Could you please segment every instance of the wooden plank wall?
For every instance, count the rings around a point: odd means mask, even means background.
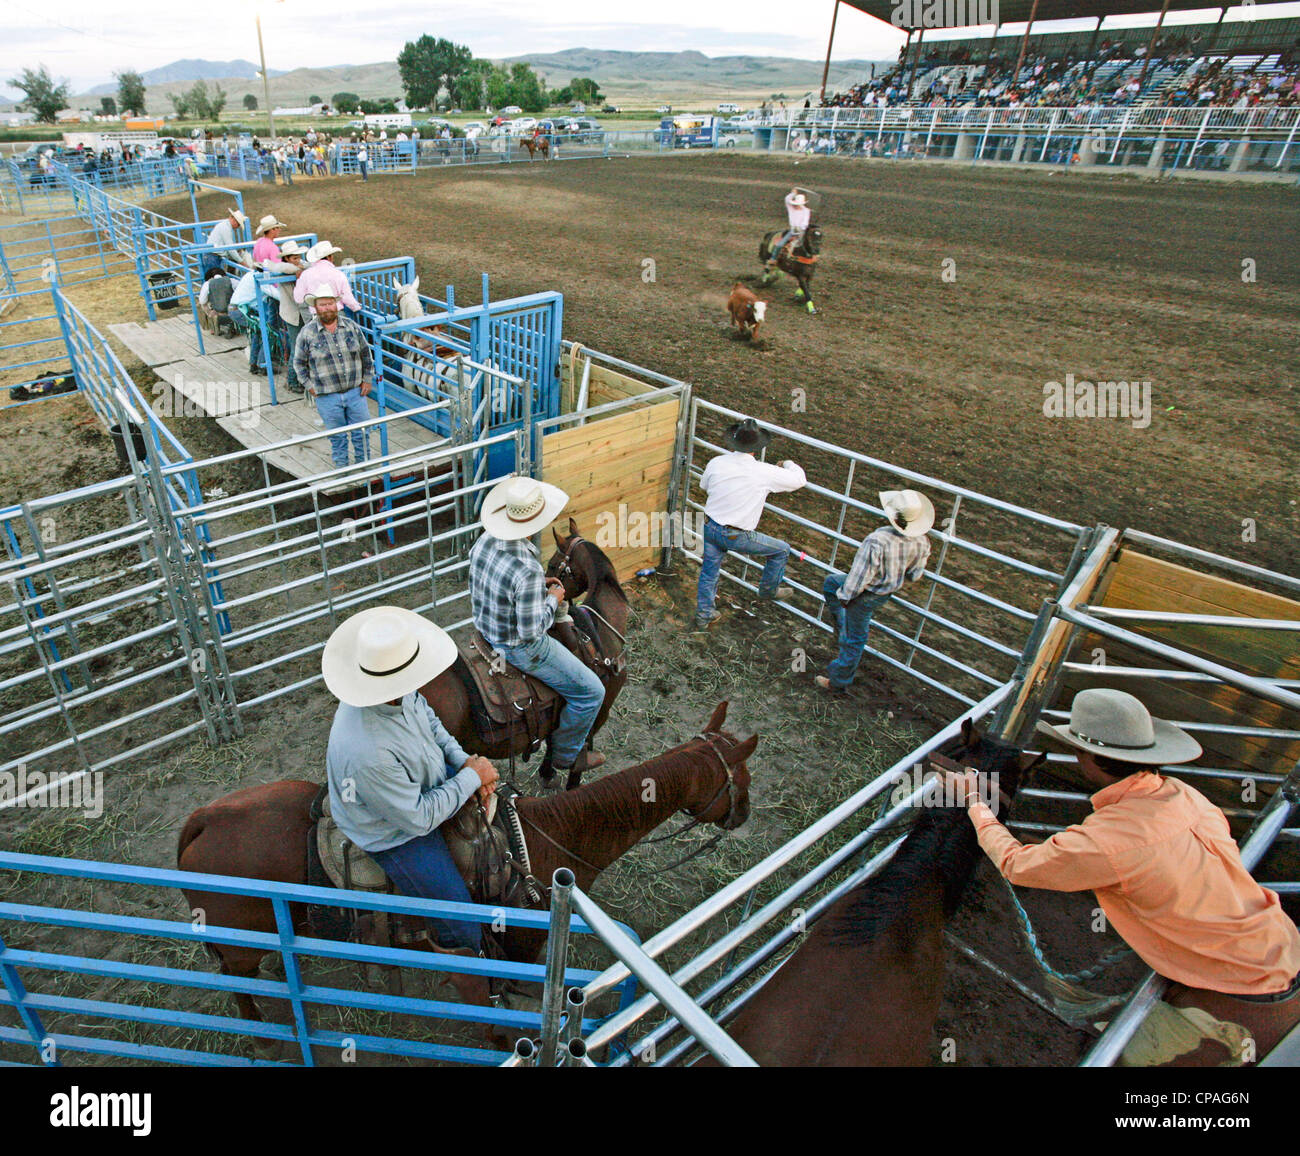
[[[588,409],[613,402],[624,400],[659,388],[601,365],[593,360],[588,386]],[[587,360],[579,350],[576,358],[571,351],[566,351],[561,358],[562,404],[564,413],[574,412]]]
[[[1125,547],[1109,569],[1100,604],[1120,608],[1254,618],[1300,620],[1300,602],[1147,555]],[[1079,688],[1107,685],[1126,689],[1143,699],[1154,716],[1173,720],[1297,730],[1300,726],[1296,713],[1233,687],[1210,683],[1107,678],[1079,672],[1065,678],[1057,706],[1065,710]],[[1300,679],[1300,646],[1296,633],[1184,624],[1161,624],[1120,621],[1117,625],[1238,670],[1263,677]],[[1287,775],[1300,757],[1300,741],[1195,732],[1205,751],[1199,762],[1207,766],[1277,774]],[[1168,664],[1139,650],[1084,633],[1071,654],[1072,662],[1093,663],[1096,648],[1102,648],[1109,665],[1163,667]],[[1243,807],[1240,783],[1198,780],[1197,787],[1220,806]],[[1260,784],[1259,801],[1266,798],[1272,787]]]
[[[641,407],[544,436],[542,451],[542,478],[569,493],[571,501],[558,522],[565,534],[570,515],[575,519],[581,533],[595,541],[602,525],[601,515],[607,515],[605,525],[616,526],[622,504],[630,528],[635,529],[634,515],[666,512],[681,401],[675,399]],[[662,544],[644,544],[631,533],[627,539],[637,545],[613,546],[598,542],[613,561],[622,582],[630,579],[637,570],[658,565]],[[543,538],[543,556],[548,557],[553,540],[548,529]]]

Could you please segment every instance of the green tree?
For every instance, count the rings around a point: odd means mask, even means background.
[[[444,87],[451,91],[453,84],[473,59],[472,52],[468,47],[456,44],[445,38],[434,38],[426,34],[415,41],[407,42],[397,59],[407,105],[412,108],[436,107],[439,92]]]
[[[260,105],[257,98],[254,94],[249,93],[244,95],[242,102],[244,108],[248,111],[256,111]]]
[[[511,104],[510,79],[510,73],[502,66],[493,66],[486,78],[485,86],[488,106],[498,109]]]
[[[309,105],[323,104],[324,103],[321,97],[317,95],[313,95],[309,97]]]
[[[360,100],[357,94],[349,92],[338,92],[333,95],[332,104],[337,111],[344,113],[355,112],[360,106]]]
[[[527,113],[536,113],[544,111],[548,103],[545,86],[529,64],[522,62],[511,64],[509,86],[509,102],[519,106]]]
[[[139,116],[146,112],[145,95],[145,86],[142,75],[138,71],[129,70],[115,75],[118,85],[117,102],[124,114],[129,113]]]
[[[601,94],[598,83],[593,78],[573,78],[568,86],[571,94],[570,99],[574,101],[579,101],[589,104],[598,104],[604,101],[605,97]]]
[[[228,94],[218,85],[209,100],[206,113],[203,118],[204,120],[218,121],[228,99]]]
[[[18,106],[20,110],[33,112],[38,122],[54,122],[59,111],[68,107],[69,86],[66,82],[56,86],[46,67],[42,65],[39,70],[24,69],[21,77],[8,80],[8,85],[23,91],[25,99]]]
[[[493,66],[490,61],[473,58],[451,84],[450,93],[455,106],[467,111],[482,110],[487,99],[487,82],[493,71]]]
[[[101,98],[101,115],[113,117],[117,115],[117,107],[115,99],[111,96],[105,96]]]

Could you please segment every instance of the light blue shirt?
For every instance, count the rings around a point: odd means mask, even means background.
[[[449,734],[418,691],[410,693],[396,706],[384,705],[360,708],[340,703],[331,729],[326,760],[332,819],[348,838],[365,852],[385,851],[428,833],[452,817],[480,788],[479,774],[465,765],[470,757]]]

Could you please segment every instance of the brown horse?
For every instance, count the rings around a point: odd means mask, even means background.
[[[884,871],[853,889],[828,910],[797,949],[727,1027],[728,1034],[763,1066],[921,1066],[930,1063],[931,1039],[944,983],[945,963],[943,933],[982,854],[964,808],[923,807],[912,830]],[[968,721],[948,757],[997,777],[997,785],[1004,794],[1013,797],[1020,779],[1045,758],[1031,759],[1016,749],[983,736]]]
[[[728,703],[719,705],[699,736],[655,758],[604,777],[580,789],[546,798],[517,799],[535,878],[547,884],[558,867],[571,868],[580,887],[589,891],[596,875],[671,816],[681,811],[700,822],[731,831],[748,820],[750,777],[746,762],[758,744],[758,735],[742,741],[723,729]],[[306,883],[307,836],[311,826],[309,809],[319,785],[302,781],[284,781],[241,789],[198,809],[188,819],[179,837],[177,862],[181,870],[295,884]],[[273,932],[277,929],[269,900],[185,888],[191,910],[202,910],[207,926]],[[255,948],[209,943],[224,975],[254,978],[266,952]],[[508,959],[528,962],[535,960],[545,940],[545,932],[510,929],[503,942]],[[238,993],[234,997],[242,1017],[255,1021],[263,1019],[251,996]],[[307,929],[306,906],[294,903],[290,909],[295,931]],[[473,989],[458,983],[463,998],[480,1003]]]
[[[580,536],[576,523],[570,518],[567,538],[556,528],[552,530],[558,549],[549,564],[548,575],[561,578],[569,601],[585,595],[582,605],[594,611],[593,619],[601,654],[615,657],[623,652],[628,613],[628,601],[610,559],[594,544]],[[495,760],[528,753],[529,739],[522,725],[513,743],[483,744],[477,737],[466,690],[455,670],[449,670],[420,689],[449,733],[465,748]],[[605,699],[591,729],[587,744],[605,723],[614,701],[627,682],[627,670],[603,665],[596,670],[606,687]],[[549,786],[553,775],[549,744],[539,770],[544,785]],[[581,785],[582,760],[566,783],[567,790]],[[562,626],[553,633],[566,646],[572,641]]]
[[[520,147],[528,151],[530,162],[534,159],[535,153],[540,152],[545,160],[550,160],[550,142],[548,137],[541,136],[539,137],[524,137],[520,139]]]

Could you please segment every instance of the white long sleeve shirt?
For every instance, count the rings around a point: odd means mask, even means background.
[[[719,455],[710,461],[703,472],[700,484],[708,496],[705,506],[706,515],[720,525],[742,530],[756,530],[768,493],[796,491],[807,483],[803,468],[790,460],[779,465],[759,461],[750,453],[732,452]]]
[[[787,211],[790,229],[806,230],[810,224],[811,216],[811,209],[806,206],[800,207],[793,204],[794,193],[789,193],[785,198],[785,204]]]

